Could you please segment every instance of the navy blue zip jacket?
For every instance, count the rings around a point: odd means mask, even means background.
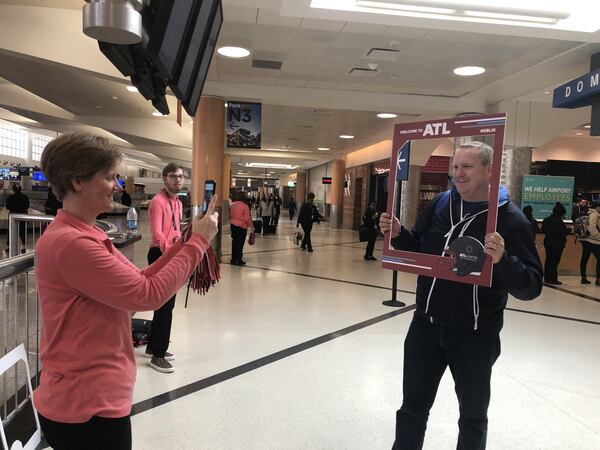
[[[507,191],[501,186],[498,207],[497,231],[505,240],[505,252],[502,258],[493,268],[492,284],[491,288],[424,276],[418,276],[416,297],[417,313],[427,317],[432,323],[478,330],[500,331],[503,325],[503,313],[509,293],[520,300],[532,300],[540,294],[542,287],[542,267],[535,246],[530,224],[522,212],[510,202]],[[426,208],[411,231],[402,227],[400,235],[392,240],[392,246],[397,249],[438,255],[442,255],[446,246],[460,235],[474,237],[483,243],[487,218],[487,202],[464,202],[454,187],[449,191],[439,194]]]

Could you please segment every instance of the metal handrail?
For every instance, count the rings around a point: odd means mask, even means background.
[[[40,224],[39,234],[42,235],[42,224],[51,222],[54,220],[54,216],[48,215],[17,214],[16,214],[9,214],[9,257],[17,256],[18,252],[17,251],[19,239],[19,222],[31,222]],[[35,226],[33,229],[35,237]]]
[[[4,281],[4,280],[28,271],[32,269],[34,265],[35,258],[34,253],[29,253],[20,255],[9,258],[8,259],[0,260],[0,281]]]

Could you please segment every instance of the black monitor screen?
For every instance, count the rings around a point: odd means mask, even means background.
[[[222,11],[220,1],[217,1],[216,9],[206,44],[199,64],[197,68],[196,76],[191,93],[186,98],[184,102],[182,102],[185,109],[190,116],[194,116],[198,107],[205,81],[210,65],[223,20]]]
[[[187,43],[186,38],[189,34],[193,25],[199,1],[189,0],[174,0],[161,2],[157,11],[153,28],[148,45],[148,50],[154,63],[163,77],[170,82],[177,74],[179,66],[182,60]],[[203,1],[202,3],[212,3],[209,1]]]
[[[210,30],[211,20],[214,16],[214,6],[219,0],[203,0],[197,13],[196,18],[190,38],[189,45],[187,49],[181,66],[181,70],[177,78],[173,80],[172,88],[178,98],[185,100],[192,89],[192,85],[197,68],[199,66],[198,62],[203,56],[208,35]]]

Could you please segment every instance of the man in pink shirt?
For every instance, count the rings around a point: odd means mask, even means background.
[[[181,238],[180,223],[182,219],[182,204],[178,197],[183,187],[185,177],[182,168],[174,163],[169,163],[163,170],[162,174],[165,187],[151,199],[148,209],[148,217],[151,235],[151,240],[147,258],[150,265],[154,262]],[[176,292],[162,307],[154,312],[150,337],[145,353],[146,357],[151,358],[150,366],[161,373],[172,373],[175,369],[170,362],[174,360],[174,355],[167,351],[169,344],[172,321],[172,312],[175,304]]]

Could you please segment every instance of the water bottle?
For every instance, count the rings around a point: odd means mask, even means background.
[[[134,207],[130,207],[127,213],[127,224],[128,232],[132,234],[137,232],[137,220],[138,218],[137,213]]]

